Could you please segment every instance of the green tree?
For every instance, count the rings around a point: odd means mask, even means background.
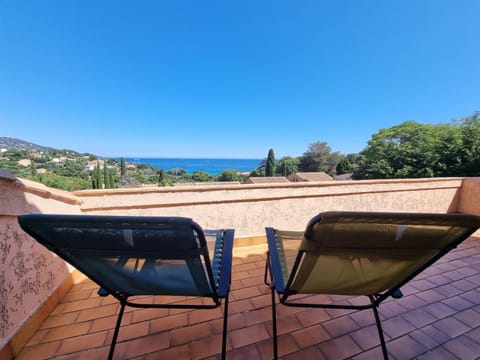
[[[265,169],[260,167],[259,168],[252,170],[249,174],[250,177],[264,177],[265,175]]]
[[[116,188],[117,186],[114,176],[113,171],[108,171],[109,182],[110,188]]]
[[[130,183],[151,184],[158,184],[159,180],[158,169],[148,164],[136,164],[135,169],[127,174],[122,181],[122,183]]]
[[[267,177],[271,177],[275,175],[275,160],[274,151],[273,149],[269,149],[268,153],[267,160],[265,168],[265,176]]]
[[[238,176],[238,171],[230,169],[226,170],[225,170],[220,174],[218,175],[217,180],[221,182],[236,181],[241,181],[243,180],[241,176],[239,174]]]
[[[108,189],[112,187],[110,183],[110,178],[108,169],[107,164],[104,160],[103,169],[103,177],[104,185],[105,189]]]
[[[340,157],[341,158],[336,169],[336,174],[339,175],[350,173],[354,173],[358,168],[359,163],[361,156],[357,153],[351,153]]]
[[[465,119],[460,120],[462,141],[463,145],[462,161],[463,171],[463,175],[470,176],[480,176],[480,113],[476,112],[473,116],[464,118]]]
[[[263,158],[260,162],[258,167],[250,172],[249,176],[252,177],[264,177],[266,176],[267,158]]]
[[[85,189],[89,188],[88,181],[83,179],[62,176],[51,173],[47,173],[43,174],[38,174],[33,180],[38,181],[50,187],[51,187],[68,191],[73,191],[78,190]]]
[[[255,169],[250,172],[249,176],[252,177],[264,177],[265,175],[266,162],[266,158],[265,157],[262,161],[261,159],[259,166]]]
[[[163,169],[159,169],[158,172],[158,185],[160,186],[164,186],[166,185],[165,178],[165,173]]]
[[[331,152],[330,148],[326,142],[316,142],[309,145],[308,149],[300,158],[300,162],[299,167],[301,171],[310,172],[325,172],[331,175],[335,173],[336,167],[341,157],[341,155],[337,152]]]
[[[167,173],[177,178],[182,177],[186,174],[186,171],[184,169],[180,168],[173,168],[169,170],[168,171]]]
[[[28,157],[28,152],[29,151],[25,150],[10,149],[8,150],[2,154],[2,157],[6,157],[10,159],[10,161],[15,161],[15,162]]]
[[[34,178],[37,174],[37,170],[35,161],[31,160],[30,165],[31,176],[32,175]]]
[[[192,175],[192,179],[197,182],[209,182],[214,180],[214,177],[206,172],[200,171],[194,171]]]
[[[120,163],[120,176],[123,177],[127,174],[126,163],[124,158],[122,157],[121,156]]]
[[[298,172],[298,168],[300,160],[298,157],[294,158],[289,156],[285,156],[280,159],[276,164],[275,169],[276,167],[276,175],[279,176],[285,176],[285,177],[293,173]]]
[[[101,189],[103,186],[99,160],[97,160],[97,163],[92,173],[92,188],[95,189]]]
[[[336,170],[336,174],[339,175],[345,174],[350,172],[352,167],[352,165],[347,157],[342,157],[337,165]]]
[[[408,121],[399,125],[384,129],[373,135],[367,146],[360,154],[359,168],[355,171],[354,178],[359,179],[392,178],[412,178],[442,176],[459,176],[462,171],[462,164],[461,153],[463,153],[462,130],[460,126],[452,124],[420,124],[414,121]]]
[[[93,189],[97,189],[98,187],[96,172],[97,170],[97,166],[95,166],[92,171],[91,176],[91,181],[92,187]]]

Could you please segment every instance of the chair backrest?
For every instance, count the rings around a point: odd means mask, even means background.
[[[471,235],[480,225],[480,216],[461,214],[378,213],[358,212],[326,212],[314,217],[307,226],[294,264],[286,285],[289,294],[302,293],[337,294],[342,295],[375,295],[402,285],[415,276]]]
[[[101,216],[83,215],[64,215],[31,214],[20,216],[18,220],[22,228],[39,242],[71,264],[111,293],[129,296],[140,295],[163,295],[216,296],[216,289],[205,236],[200,226],[188,218],[172,217]]]

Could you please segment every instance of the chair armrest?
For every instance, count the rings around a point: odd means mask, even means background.
[[[234,236],[234,229],[225,229],[223,236],[223,248],[221,260],[221,266],[219,280],[219,284],[217,290],[218,296],[223,298],[227,296],[229,291],[231,279],[232,260],[232,256]]]
[[[265,228],[267,238],[268,250],[268,258],[270,270],[271,274],[273,278],[271,285],[279,292],[284,292],[285,288],[285,283],[283,277],[282,271],[275,233],[275,229],[270,227]]]

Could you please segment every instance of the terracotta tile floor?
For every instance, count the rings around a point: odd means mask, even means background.
[[[439,262],[431,267],[403,288],[404,297],[397,300],[390,299],[379,308],[391,359],[480,359],[480,238],[470,238]],[[221,321],[222,313],[220,309],[195,311],[127,308],[115,353],[115,359],[218,359],[221,346]],[[16,359],[106,359],[118,307],[111,297],[101,298],[96,295],[97,286],[86,278],[73,287],[30,340]],[[291,308],[278,305],[279,331],[279,353],[283,359],[378,359],[382,356],[373,315],[370,310],[356,311]],[[265,246],[235,248],[229,319],[227,359],[272,359],[271,320],[269,290],[263,283]],[[352,304],[359,299],[351,298]]]

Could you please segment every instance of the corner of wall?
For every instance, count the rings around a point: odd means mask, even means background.
[[[475,214],[480,216],[480,178],[464,178],[460,190],[459,199],[457,207],[457,212]]]

